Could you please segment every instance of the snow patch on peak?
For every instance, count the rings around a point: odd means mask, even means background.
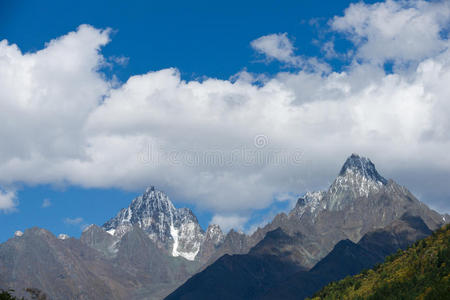
[[[340,172],[339,177],[353,176],[353,174],[358,174],[367,179],[384,184],[387,184],[387,180],[379,174],[374,165],[370,159],[366,157],[360,156],[357,154],[353,153],[346,161],[342,167]]]
[[[66,234],[59,234],[58,237],[58,239],[63,240],[65,240],[69,238],[70,237]]]
[[[14,236],[19,237],[23,236],[23,232],[19,230],[17,230],[16,232],[15,230]]]
[[[371,192],[378,192],[385,183],[380,180],[374,180],[370,177],[368,177],[361,173],[355,171],[351,169],[347,169],[344,176],[338,176],[330,188],[329,193],[334,194],[338,194],[344,191],[350,191],[356,197],[368,197]]]
[[[307,192],[304,197],[304,198],[307,203],[314,202],[320,202],[323,198],[325,194],[325,192],[323,191],[316,191],[314,192]]]
[[[179,242],[178,239],[178,230],[176,230],[172,223],[170,226],[170,233],[173,239],[173,243],[172,256],[177,257],[175,256],[180,256],[180,254],[177,249],[178,249]]]
[[[308,210],[315,217],[316,217],[318,212],[323,205],[322,204],[326,192],[322,191],[316,191],[314,192],[308,192],[302,197],[298,199],[297,204],[293,211],[297,216],[299,218],[301,218]]]
[[[196,235],[196,231],[195,224],[191,223],[186,224],[182,224],[180,228],[176,229],[173,224],[170,227],[170,233],[173,239],[172,256],[176,257],[179,256],[183,257],[188,260],[193,261],[197,255],[200,249],[201,243],[203,240],[203,235],[198,239],[190,240]],[[191,243],[190,247],[183,247],[189,249],[180,250],[180,244],[186,244]]]

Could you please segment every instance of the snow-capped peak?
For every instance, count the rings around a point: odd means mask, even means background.
[[[308,210],[313,215],[313,219],[317,216],[320,211],[325,209],[334,210],[338,210],[345,209],[352,199],[356,199],[359,197],[368,197],[372,193],[376,193],[381,190],[383,186],[387,185],[388,181],[378,173],[373,163],[368,158],[360,156],[357,154],[352,154],[345,162],[340,171],[338,176],[328,190],[329,191],[308,192],[302,197],[298,199],[297,204],[293,211],[300,219]]]
[[[344,177],[350,174],[358,174],[366,178],[366,179],[382,183],[383,184],[387,184],[387,180],[378,173],[374,165],[369,158],[364,157],[357,154],[353,153],[346,161],[341,169],[339,175]]]
[[[347,206],[347,204],[351,204],[350,199],[356,199],[359,197],[365,197],[365,198],[374,193],[378,193],[383,187],[387,185],[388,181],[378,173],[373,163],[368,158],[360,156],[356,154],[352,154],[345,162],[338,176],[330,187],[327,194],[328,202],[328,208],[331,210],[340,210]]]
[[[153,186],[149,186],[145,191],[144,194],[134,199],[128,208],[123,209],[113,218],[104,224],[103,228],[112,235],[121,237],[134,226],[138,226],[145,231],[152,240],[161,248],[165,249],[174,256],[181,256],[189,260],[194,260],[199,250],[204,237],[204,233],[197,221],[197,219],[190,209],[186,208],[176,209],[167,195]]]

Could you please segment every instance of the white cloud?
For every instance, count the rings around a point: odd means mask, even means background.
[[[433,2],[412,0],[413,1],[389,1],[369,5],[362,3],[351,4],[342,17],[336,17],[331,21],[332,29],[345,33],[358,48],[357,57],[377,63],[383,63],[387,60],[392,60],[398,63],[418,62],[443,51],[448,48],[448,40],[441,37],[442,31],[449,25],[450,5],[448,1]]]
[[[371,157],[385,176],[392,177],[411,188],[427,202],[448,211],[449,188],[446,182],[450,175],[450,159],[447,153],[450,148],[450,85],[450,50],[441,46],[449,42],[446,36],[436,36],[432,18],[420,29],[421,35],[407,35],[413,44],[419,44],[422,36],[432,36],[435,47],[409,52],[404,48],[394,52],[388,39],[374,35],[375,41],[386,42],[386,52],[364,50],[372,41],[375,15],[387,10],[392,21],[412,8],[415,18],[401,18],[406,25],[395,31],[400,35],[410,23],[417,30],[416,17],[421,20],[430,14],[432,4],[415,4],[403,9],[402,1],[394,11],[392,2],[387,2],[384,9],[380,4],[352,6],[342,18],[333,19],[332,28],[346,32],[357,45],[356,53],[364,60],[353,62],[341,72],[324,73],[317,69],[302,70],[290,73],[282,72],[255,85],[251,74],[246,73],[231,80],[206,79],[201,81],[183,81],[177,69],[166,69],[130,77],[123,85],[114,86],[98,71],[106,62],[99,50],[109,41],[109,33],[86,25],[51,42],[40,52],[22,54],[17,46],[0,41],[0,118],[4,121],[0,131],[0,139],[8,141],[8,147],[0,147],[0,185],[7,186],[19,182],[31,184],[63,183],[85,187],[118,188],[140,190],[151,183],[165,190],[174,199],[189,203],[210,211],[224,224],[243,224],[252,210],[268,207],[280,193],[291,192],[297,194],[318,188],[326,188],[349,153],[356,152]],[[397,57],[415,61],[416,66],[386,74],[378,62],[388,57]],[[291,42],[279,53],[274,51],[272,57],[288,62],[293,52]],[[358,23],[349,11],[354,7],[360,8],[362,19],[370,21]],[[255,142],[256,137],[263,136],[263,144]],[[416,177],[428,179],[417,182]]]
[[[8,212],[14,210],[17,204],[15,200],[16,200],[16,193],[13,191],[4,191],[0,190],[0,211]]]
[[[82,157],[85,152],[85,133],[81,127],[88,117],[108,92],[110,85],[97,70],[102,66],[104,59],[99,53],[100,47],[109,41],[109,31],[100,31],[86,25],[82,25],[76,31],[49,42],[44,49],[33,53],[21,53],[17,45],[9,45],[6,39],[0,42],[0,114],[2,125],[0,129],[0,136],[8,141],[8,147],[0,147],[0,165],[8,164],[12,165],[20,161],[25,161],[36,166],[40,164],[45,165],[48,158],[65,160]],[[30,174],[26,181],[33,180],[40,181],[42,177],[36,174]]]
[[[78,217],[74,218],[66,218],[64,219],[64,223],[65,223],[69,225],[79,225],[83,222],[83,218],[81,217]]]
[[[44,208],[50,207],[51,205],[51,203],[50,199],[46,198],[43,200],[41,207],[42,206]]]
[[[239,230],[243,230],[245,224],[248,219],[248,217],[241,216],[237,215],[214,215],[210,223],[213,224],[218,224],[225,233],[229,231],[231,229]]]
[[[269,59],[275,59],[286,63],[297,64],[298,58],[294,54],[294,48],[292,43],[287,36],[287,33],[280,33],[278,34],[272,34],[261,37],[251,42],[251,46],[257,51],[265,55]]]
[[[111,55],[110,60],[113,62],[117,64],[122,66],[126,66],[127,65],[129,61],[129,57],[119,56],[112,56]]]
[[[314,57],[312,58],[306,58],[295,55],[294,51],[295,49],[290,39],[288,38],[287,33],[279,33],[277,34],[272,34],[266,35],[252,41],[250,44],[255,51],[266,56],[267,61],[277,60],[288,65],[309,70],[321,72],[330,72],[330,66]]]

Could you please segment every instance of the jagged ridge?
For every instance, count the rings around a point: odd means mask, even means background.
[[[115,236],[121,237],[135,225],[140,226],[159,247],[164,249],[169,252],[172,256],[180,256],[190,260],[195,260],[204,242],[207,235],[199,224],[197,218],[189,208],[181,208],[177,209],[165,193],[152,186],[147,188],[144,194],[134,199],[128,208],[123,209],[113,218],[103,225],[103,229]],[[212,227],[213,231],[209,233],[208,240],[212,240],[223,241],[223,234],[219,227]],[[217,236],[211,237],[212,233]],[[201,255],[206,255],[203,251]]]

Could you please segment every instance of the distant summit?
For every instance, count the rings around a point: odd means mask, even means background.
[[[346,161],[340,171],[339,176],[344,176],[350,172],[359,174],[366,178],[371,180],[380,182],[386,185],[388,181],[377,172],[375,166],[369,158],[364,157],[354,153],[349,157],[348,157]]]
[[[198,223],[197,219],[190,209],[184,208],[177,210],[167,195],[153,186],[151,186],[146,189],[144,194],[134,199],[128,208],[123,209],[113,218],[103,225],[103,229],[113,235],[121,237],[132,229],[135,225],[141,228],[160,248],[165,249],[174,256],[181,256],[189,260],[194,260],[199,250],[204,237],[204,232]]]
[[[212,227],[213,231],[206,234],[199,224],[197,218],[189,208],[176,208],[166,194],[152,186],[145,190],[144,194],[134,199],[128,207],[120,210],[118,214],[103,225],[103,229],[114,236],[121,237],[131,230],[135,225],[140,228],[157,244],[159,248],[164,249],[173,256],[181,256],[188,260],[196,260],[205,240],[206,236],[208,241],[215,240],[215,246],[223,240],[223,234],[218,226]],[[201,256],[206,255],[202,250]]]

